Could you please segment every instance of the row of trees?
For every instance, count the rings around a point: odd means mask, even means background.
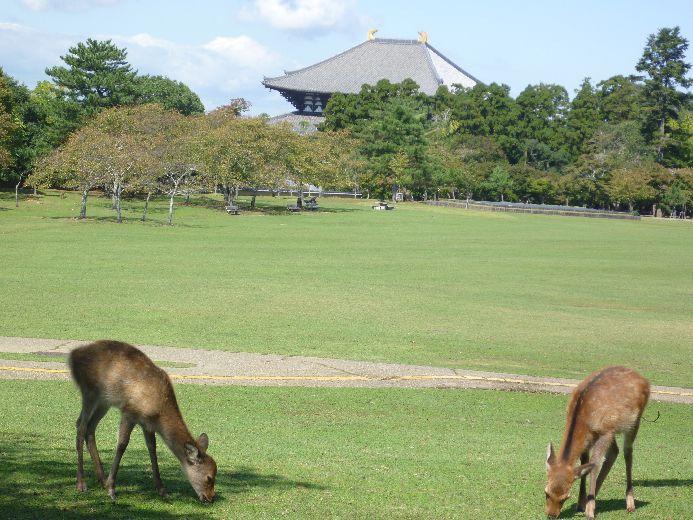
[[[168,223],[172,224],[175,198],[179,194],[221,188],[229,204],[239,188],[284,187],[288,182],[300,188],[306,183],[344,186],[350,183],[351,162],[350,155],[343,152],[355,149],[349,137],[342,132],[318,133],[302,137],[287,124],[270,125],[265,118],[238,117],[245,105],[237,104],[222,107],[206,115],[186,116],[157,104],[146,104],[111,108],[99,112],[81,129],[72,133],[62,146],[39,160],[26,184],[38,187],[50,186],[79,190],[82,194],[80,218],[86,218],[88,193],[95,188],[101,188],[111,195],[118,222],[122,222],[121,201],[125,195],[142,195],[144,200],[142,220],[146,219],[149,200],[153,194],[162,193],[169,197]]]

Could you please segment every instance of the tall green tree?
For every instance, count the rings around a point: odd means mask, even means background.
[[[137,89],[136,72],[127,61],[127,51],[114,45],[111,40],[100,41],[89,38],[85,42],[69,48],[68,53],[61,57],[66,66],[55,66],[46,69],[46,74],[51,77],[56,85],[64,90],[67,97],[82,104],[89,114],[111,106],[130,104],[136,101]]]
[[[683,92],[678,91],[677,87],[687,88],[693,85],[693,81],[686,76],[692,66],[685,61],[685,54],[688,47],[688,41],[680,35],[680,27],[662,28],[657,33],[649,36],[642,56],[636,66],[637,71],[647,73],[644,82],[644,96],[648,110],[646,114],[648,132],[657,143],[657,154],[659,162],[663,161],[663,149],[668,119],[677,119],[678,112],[685,102],[687,95]]]
[[[600,124],[601,122],[598,103],[598,98],[590,82],[590,78],[585,78],[579,89],[576,91],[576,95],[570,104],[566,119],[565,140],[572,158],[578,157],[586,148],[587,144]]]
[[[540,169],[546,170],[564,165],[568,160],[567,151],[563,149],[566,115],[569,105],[568,93],[563,86],[551,84],[540,84],[530,85],[521,92],[516,101],[518,106],[518,118],[516,124],[518,138],[521,140],[524,154],[524,162]]]

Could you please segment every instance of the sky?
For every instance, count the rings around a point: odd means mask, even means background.
[[[241,96],[252,103],[251,114],[277,115],[294,109],[280,94],[262,87],[261,80],[316,63],[364,42],[370,28],[378,29],[376,37],[416,39],[419,31],[427,31],[430,45],[482,82],[508,84],[515,98],[528,84],[553,83],[564,86],[571,96],[586,76],[596,83],[617,74],[633,74],[649,35],[664,27],[680,26],[683,37],[693,41],[693,0],[670,0],[656,4],[649,0],[545,0],[503,1],[431,0],[414,2],[391,0],[0,0],[0,68],[30,88],[47,78],[45,68],[63,64],[60,58],[70,47],[89,38],[111,41],[128,51],[128,62],[141,74],[163,75],[184,83],[199,95],[208,111]],[[693,62],[693,46],[687,53],[687,62]]]

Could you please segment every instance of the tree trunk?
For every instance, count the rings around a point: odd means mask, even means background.
[[[114,195],[116,198],[117,223],[122,223],[121,199],[122,193],[122,185],[118,184],[114,193]]]
[[[255,210],[256,207],[256,203],[257,189],[253,189],[253,193],[250,206],[251,210]]]
[[[86,217],[87,200],[88,194],[89,189],[84,189],[82,193],[81,206],[79,218],[81,219],[85,219]]]
[[[175,192],[175,191],[170,195],[169,209],[167,223],[168,225],[172,225],[174,200]]]
[[[146,221],[147,214],[149,201],[150,199],[151,193],[152,192],[148,191],[147,196],[144,207],[143,211],[143,215],[141,219],[143,222]]]
[[[22,179],[22,175],[21,174],[18,182],[15,187],[15,204],[17,208],[19,206],[18,201],[18,189],[21,183]]]

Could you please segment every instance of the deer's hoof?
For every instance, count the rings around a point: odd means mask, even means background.
[[[116,496],[115,489],[109,489],[108,492],[109,497],[114,501],[116,500]]]

